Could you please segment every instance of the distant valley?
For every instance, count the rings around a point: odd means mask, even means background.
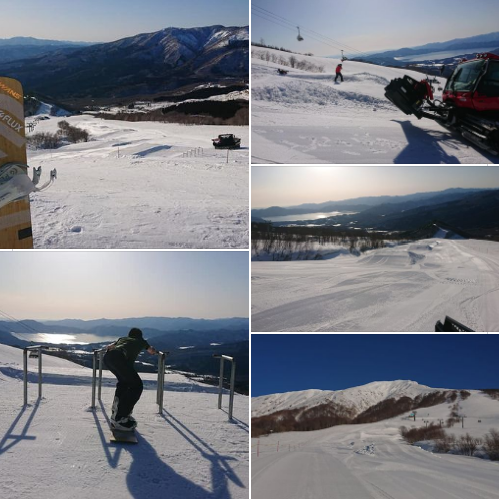
[[[51,349],[51,354],[72,360],[88,367],[92,364],[91,351],[128,334],[131,327],[138,327],[142,329],[144,337],[158,350],[170,352],[166,364],[172,369],[189,372],[194,376],[216,377],[219,369],[219,362],[213,358],[214,353],[234,356],[237,362],[236,381],[239,391],[248,393],[249,385],[249,320],[245,318],[216,319],[212,320],[184,318],[150,317],[112,320],[104,319],[85,321],[72,319],[53,321],[42,321],[26,320],[14,322],[0,321],[0,342],[7,345],[23,347],[34,344],[41,344]],[[136,367],[139,371],[154,372],[157,368],[157,358],[143,352],[139,357]]]
[[[268,218],[279,216],[281,221],[272,223],[277,227],[291,226],[300,227],[320,227],[335,230],[399,231],[403,232],[414,230],[436,220],[453,227],[469,236],[495,239],[499,240],[499,223],[496,215],[499,211],[499,190],[469,189],[450,189],[445,191],[415,194],[404,196],[386,196],[354,199],[341,201],[302,205],[288,208],[274,207],[264,209],[252,210],[252,221],[261,223]],[[356,214],[343,214],[317,219],[311,218],[307,219],[302,214],[321,212],[331,212],[336,210],[342,212],[355,210]]]

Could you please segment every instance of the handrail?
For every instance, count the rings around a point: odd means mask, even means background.
[[[25,347],[23,350],[23,378],[24,406],[28,405],[27,404],[28,388],[28,369],[27,371],[28,363],[28,350],[38,350],[38,383],[39,387],[38,396],[39,400],[42,396],[42,348],[41,344],[36,346]]]
[[[233,357],[222,355],[214,354],[213,357],[220,359],[220,369],[219,386],[218,409],[221,409],[222,403],[223,380],[224,370],[224,360],[230,361],[232,365],[231,372],[230,385],[229,408],[229,419],[232,420],[234,395],[235,375],[236,363]]]
[[[92,400],[91,409],[96,409],[96,390],[98,400],[101,401],[102,385],[103,352],[107,352],[107,348],[93,349],[93,363],[92,386]],[[158,370],[158,378],[156,402],[159,406],[158,413],[162,415],[163,409],[164,388],[165,378],[165,370],[166,358],[170,352],[165,352],[157,351],[156,355],[159,355]],[[97,388],[97,363],[98,365],[99,372],[98,381],[98,391]]]

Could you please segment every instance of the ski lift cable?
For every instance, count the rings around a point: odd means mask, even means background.
[[[328,37],[312,30],[300,26],[301,31],[305,33],[311,33],[330,41],[334,43],[334,45],[328,43],[321,39],[318,39],[310,35],[309,36],[316,40],[338,49],[338,47],[344,47],[343,50],[350,53],[349,55],[353,55],[357,54],[364,57],[371,57],[370,55],[353,47]],[[275,22],[275,23],[294,31],[296,28],[295,24],[283,17],[275,14],[257,5],[253,4],[252,3],[252,7],[259,9],[263,13],[276,19],[272,19],[264,18],[271,22]],[[282,24],[275,21],[280,21],[285,23],[289,26],[285,26]],[[257,14],[257,11],[252,13]]]
[[[296,26],[291,27],[287,25],[280,23],[273,19],[269,19],[268,17],[264,17],[264,16],[257,12],[253,12],[253,14],[261,18],[285,28],[291,31],[296,31]]]
[[[289,26],[283,24],[274,20],[263,16],[256,12],[253,12],[256,16],[261,18],[292,31],[296,31],[296,26],[292,28]],[[336,50],[342,50],[339,47],[331,44],[315,37],[316,36],[308,35],[309,37],[327,45],[330,46]],[[346,55],[349,55],[348,51]]]
[[[26,329],[32,333],[41,334],[41,332],[26,324],[22,321],[8,314],[0,309],[0,316],[4,316],[2,317],[10,320],[9,321],[15,322],[21,325]]]
[[[309,30],[306,28],[301,27],[302,31],[307,32],[313,33],[343,47],[347,48],[348,51],[353,52],[367,56],[368,54],[353,47],[338,41],[316,32],[312,30]],[[253,4],[252,7],[255,7],[266,14],[271,16],[279,20],[284,22],[290,26],[295,24],[283,17],[273,13],[266,9],[257,5]]]

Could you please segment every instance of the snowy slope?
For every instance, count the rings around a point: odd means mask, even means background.
[[[344,82],[335,84],[335,67],[341,61],[334,59],[295,55],[298,61],[305,60],[324,68],[324,73],[307,72],[259,59],[259,54],[268,52],[272,55],[288,59],[292,54],[269,49],[252,47],[252,162],[256,164],[285,163],[385,164],[389,163],[408,164],[433,164],[442,163],[487,164],[497,162],[497,158],[472,146],[458,135],[429,120],[419,120],[413,116],[406,116],[384,97],[384,88],[392,79],[407,74],[419,80],[426,76],[416,72],[351,61],[343,61]],[[441,96],[438,86],[444,86],[446,80],[438,77],[439,83],[434,85],[436,99]],[[278,66],[290,71],[287,76],[277,74]]]
[[[156,375],[141,374],[146,389],[134,412],[139,424],[137,432],[139,443],[134,446],[109,444],[108,422],[115,381],[114,377],[105,370],[102,391],[103,404],[94,412],[90,410],[91,390],[91,370],[59,359],[43,355],[44,375],[43,398],[37,403],[36,374],[30,374],[29,405],[22,409],[22,351],[0,344],[0,384],[2,396],[0,407],[0,497],[11,499],[85,499],[105,497],[161,499],[165,497],[214,498],[248,499],[249,464],[248,449],[248,398],[236,394],[234,404],[234,423],[227,420],[228,396],[224,396],[223,410],[218,410],[216,389],[190,380],[179,374],[167,372],[163,415],[157,414],[156,395]],[[30,372],[35,371],[36,361],[31,360]]]
[[[91,135],[90,142],[67,145],[55,150],[28,150],[28,161],[31,166],[43,166],[42,182],[47,176],[50,169],[58,168],[58,179],[49,191],[31,195],[34,242],[36,248],[240,248],[248,247],[248,127],[188,126],[150,122],[129,123],[122,121],[101,120],[91,116],[76,116],[66,119],[70,124],[88,130]],[[227,151],[215,151],[210,140],[221,133],[233,133],[242,138],[242,149],[230,152],[227,164]],[[40,121],[33,133],[56,132],[59,118]]]
[[[252,398],[251,405],[252,417],[257,417],[279,411],[300,408],[308,408],[330,402],[337,403],[355,410],[355,415],[360,413],[384,400],[392,398],[397,399],[403,396],[414,398],[419,395],[430,393],[439,390],[408,380],[374,382],[361,386],[338,391],[318,390],[308,390],[261,396]]]
[[[427,332],[434,331],[435,323],[448,315],[476,331],[499,332],[499,244],[495,242],[472,240],[427,239],[407,245],[370,251],[360,258],[349,255],[323,261],[252,262],[252,331],[384,331],[403,332],[410,331]]]
[[[252,440],[252,494],[260,499],[287,499],[291,497],[307,497],[335,499],[495,499],[499,498],[497,483],[499,463],[476,458],[447,454],[434,454],[408,444],[400,438],[399,426],[420,427],[424,425],[423,420],[435,422],[449,416],[449,404],[441,404],[437,406],[418,410],[416,421],[402,416],[376,423],[357,425],[344,425],[318,431],[281,433]],[[499,402],[477,391],[471,391],[471,396],[460,404],[460,412],[466,416],[464,430],[459,424],[446,431],[459,437],[467,432],[476,437],[480,437],[492,428],[499,428]]]

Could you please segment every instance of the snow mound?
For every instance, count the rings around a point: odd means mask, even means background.
[[[372,456],[376,455],[376,447],[374,443],[371,443],[356,451],[355,452],[356,454],[363,455],[367,455]]]
[[[252,262],[252,330],[256,332],[275,331],[307,331],[342,332],[357,331],[434,332],[436,322],[450,316],[475,331],[499,331],[499,310],[496,303],[499,286],[499,243],[492,241],[465,239],[423,239],[416,243],[373,250],[358,258],[349,258],[348,263],[342,258],[318,262],[314,261]]]

